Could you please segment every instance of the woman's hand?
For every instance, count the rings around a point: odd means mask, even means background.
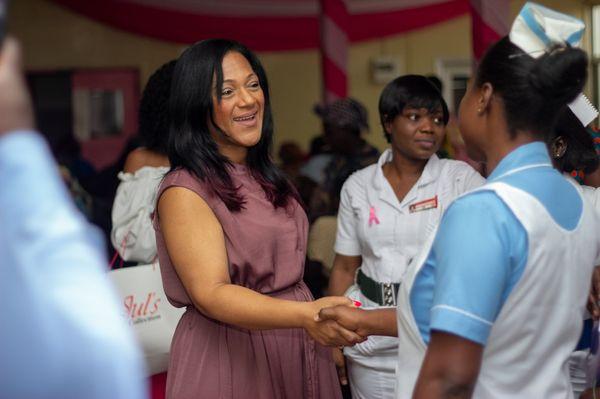
[[[319,313],[319,320],[326,321],[334,321],[338,324],[346,329],[354,332],[361,336],[366,336],[370,334],[364,327],[365,322],[362,317],[366,316],[365,310],[347,306],[336,306],[321,309]]]
[[[348,385],[348,381],[346,368],[345,357],[342,349],[338,348],[332,348],[332,353],[334,362],[337,370],[339,381],[342,386]]]
[[[15,39],[7,38],[2,45],[0,61],[0,136],[13,131],[24,130],[32,130],[34,126],[33,110],[30,97],[23,75],[21,60],[21,52],[19,44]]]
[[[349,298],[343,297],[326,297],[315,301],[306,303],[307,306],[303,326],[312,338],[322,345],[338,347],[341,346],[352,346],[358,343],[363,342],[366,338],[354,332],[343,327],[333,320],[319,320],[318,315],[320,310],[324,308],[337,306],[353,308],[353,302]]]
[[[344,306],[334,306],[336,307],[323,308],[319,313],[319,320],[326,321],[334,321],[342,327],[355,333],[362,337],[366,337],[370,335],[397,336],[396,308],[384,308],[368,310],[361,309]]]

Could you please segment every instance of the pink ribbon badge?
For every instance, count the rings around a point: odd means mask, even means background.
[[[375,209],[373,206],[370,206],[370,211],[368,223],[370,228],[374,222],[377,225],[381,223],[377,217]]]

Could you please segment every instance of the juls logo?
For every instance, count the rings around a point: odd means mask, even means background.
[[[153,320],[160,318],[160,314],[158,314],[159,306],[161,299],[157,297],[156,292],[149,292],[142,301],[136,301],[135,295],[129,295],[124,298],[124,302],[125,312],[129,322],[133,324],[136,324]]]

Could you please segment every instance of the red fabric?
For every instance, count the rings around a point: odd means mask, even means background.
[[[469,9],[468,0],[454,0],[435,4],[415,8],[405,9],[391,12],[350,15],[350,22],[349,39],[353,42],[367,40],[402,33],[419,29],[455,18],[467,13]]]
[[[332,62],[325,56],[322,57],[323,71],[323,78],[326,84],[324,85],[325,89],[339,97],[343,98],[347,96],[347,79],[346,72],[341,70]]]
[[[493,44],[501,38],[500,34],[495,31],[485,23],[477,11],[471,5],[470,9],[472,25],[473,54],[476,61],[480,60],[489,46]]]
[[[153,375],[150,378],[150,387],[151,399],[165,399],[166,395],[166,384],[167,372]]]
[[[350,21],[350,16],[343,1],[344,0],[321,0],[320,2],[322,14],[326,16],[332,20],[335,24],[345,32],[349,31],[351,26]]]
[[[324,90],[323,95],[323,99],[325,103],[331,102],[338,98],[343,98],[347,96],[347,64],[348,45],[347,32],[349,28],[349,16],[346,6],[342,0],[320,0],[321,12],[321,53],[323,86]],[[343,35],[333,35],[333,37],[326,37],[331,30],[325,28],[328,23],[335,26],[345,34]]]
[[[54,2],[93,19],[126,31],[163,40],[184,43],[192,43],[202,39],[220,37],[238,40],[256,51],[272,51],[317,48],[319,44],[319,23],[317,15],[291,16],[246,17],[196,14],[152,7],[119,0],[90,1],[70,0],[50,0]],[[468,12],[468,0],[451,0],[431,5],[401,10],[358,14],[349,16],[348,34],[351,41],[361,41],[410,31],[455,18]]]
[[[229,17],[193,14],[135,4],[117,0],[92,1],[70,0],[52,0],[52,1],[93,19],[126,31],[163,40],[184,43],[193,43],[199,40],[218,37],[238,40],[254,50],[278,50],[297,49],[318,47],[318,19],[314,17],[286,17],[282,18],[268,17]]]

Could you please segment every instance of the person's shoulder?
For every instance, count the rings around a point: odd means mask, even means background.
[[[460,196],[451,203],[445,214],[451,215],[458,220],[476,220],[480,223],[499,226],[508,224],[512,225],[515,220],[515,216],[511,209],[491,186],[489,189],[484,186]]]
[[[453,202],[452,206],[466,207],[473,206],[479,208],[485,208],[491,205],[502,203],[502,199],[500,197],[492,188],[488,189],[484,186],[471,192],[469,192],[464,194],[460,196]]]
[[[348,191],[348,189],[355,190],[363,190],[366,186],[368,184],[373,181],[376,170],[379,164],[375,163],[370,165],[356,171],[351,174],[348,178],[344,184],[344,186]]]
[[[470,165],[464,161],[448,159],[440,159],[440,177],[454,185],[456,185],[459,189],[459,193],[464,192],[483,185],[486,181],[482,175]]]
[[[159,188],[159,195],[166,190],[173,187],[182,187],[194,191],[203,197],[210,192],[205,182],[200,179],[191,171],[185,168],[180,167],[168,172],[163,179]]]
[[[480,173],[467,163],[461,160],[449,159],[443,158],[445,159],[439,159],[442,171],[450,175],[462,176],[467,175],[477,175],[481,176]]]
[[[167,166],[169,165],[168,159],[165,155],[161,154],[155,152],[142,147],[135,149],[128,154],[123,170],[126,173],[134,173],[143,167],[146,166],[156,167]]]

